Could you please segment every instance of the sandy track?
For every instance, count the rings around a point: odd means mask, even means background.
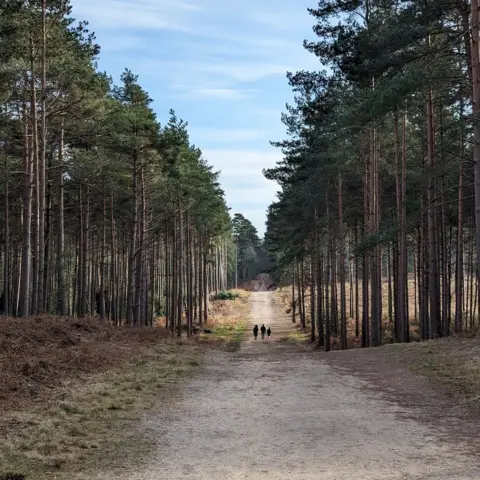
[[[212,353],[203,373],[185,388],[185,400],[175,411],[152,418],[145,427],[154,431],[158,439],[157,454],[133,474],[103,474],[97,478],[107,480],[161,480],[214,480],[259,479],[270,480],[384,480],[397,479],[480,480],[480,469],[475,458],[455,453],[451,445],[441,444],[435,432],[416,421],[405,417],[401,408],[383,399],[381,394],[365,388],[365,384],[356,378],[339,374],[322,362],[281,343],[249,339],[237,353]],[[292,327],[289,321],[280,311],[271,292],[254,292],[251,297],[251,323],[272,325],[275,340]]]

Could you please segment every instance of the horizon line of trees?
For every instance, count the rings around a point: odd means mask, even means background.
[[[236,260],[235,287],[239,287],[258,276],[259,274],[268,270],[270,266],[264,246],[264,242],[258,237],[258,232],[251,222],[241,214],[237,213],[232,220],[233,235],[234,239]]]

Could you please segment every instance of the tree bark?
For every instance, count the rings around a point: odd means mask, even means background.
[[[475,211],[475,219],[476,231],[475,235],[476,253],[476,273],[477,279],[480,274],[480,24],[480,0],[471,0],[471,59],[472,81],[472,102],[473,132],[473,151],[474,173]]]
[[[31,222],[32,208],[33,154],[32,142],[29,140],[31,133],[31,129],[29,128],[26,103],[24,103],[23,110],[24,131],[23,168],[24,172],[22,216],[23,217],[22,234],[22,257],[19,296],[19,316],[27,316],[30,312],[30,299],[31,267]]]
[[[345,279],[345,244],[343,220],[343,183],[342,174],[338,173],[338,217],[339,225],[338,229],[339,243],[339,271],[340,293],[340,315],[341,337],[341,346],[343,350],[347,349],[347,335],[346,312],[346,302]]]
[[[440,323],[440,302],[437,239],[437,224],[436,193],[434,175],[435,164],[433,112],[432,91],[429,87],[427,98],[427,150],[429,171],[428,206],[428,237],[429,253],[429,296],[430,298],[429,337],[434,338],[439,335]]]
[[[65,262],[64,247],[65,243],[64,222],[64,187],[63,172],[64,164],[63,160],[64,142],[64,131],[61,127],[58,143],[58,165],[56,191],[57,202],[56,211],[56,263],[57,285],[57,314],[63,316],[67,314],[67,291],[65,273]]]
[[[46,0],[42,0],[42,38],[41,71],[41,111],[40,126],[41,130],[40,150],[38,170],[39,176],[38,180],[39,198],[39,219],[38,223],[39,233],[38,262],[39,266],[38,283],[38,305],[37,309],[39,313],[45,313],[44,296],[44,289],[46,288],[44,284],[45,254],[45,218],[46,210],[45,206],[46,190],[46,160],[47,138],[46,113],[47,80],[46,79],[46,51],[47,47],[46,28]]]

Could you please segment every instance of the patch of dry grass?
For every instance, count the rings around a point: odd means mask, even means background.
[[[200,343],[219,347],[231,351],[238,349],[244,336],[245,323],[245,319],[249,312],[248,300],[249,292],[233,289],[232,292],[238,295],[235,300],[217,300],[213,301],[206,327],[211,333],[200,333],[199,338]]]
[[[412,399],[423,392],[428,397],[428,386],[433,387],[441,396],[449,398],[456,409],[461,410],[467,416],[480,418],[480,338],[467,338],[451,337],[449,338],[412,343],[391,344],[381,347],[333,352],[324,358],[330,363],[343,368],[350,373],[357,373],[376,383],[398,390],[404,397]]]
[[[100,469],[103,464],[120,459],[125,460],[151,448],[155,439],[136,438],[135,427],[146,412],[160,404],[164,406],[173,402],[175,397],[174,386],[199,365],[200,349],[190,344],[179,345],[172,342],[166,342],[144,350],[141,356],[134,358],[127,364],[100,374],[84,376],[80,381],[75,381],[59,390],[48,403],[22,410],[11,410],[0,422],[0,431],[5,440],[0,445],[0,473],[14,471],[38,480],[50,478],[71,478],[70,473]]]
[[[157,439],[138,437],[136,430],[143,415],[153,408],[171,405],[176,399],[176,385],[199,365],[202,353],[207,348],[237,349],[242,339],[244,320],[248,312],[247,292],[239,291],[235,301],[212,301],[207,327],[212,333],[202,333],[191,338],[178,340],[166,332],[164,328],[118,328],[90,319],[47,317],[20,319],[1,319],[0,324],[0,431],[0,478],[8,472],[15,472],[37,480],[71,478],[71,472],[87,471],[91,467],[98,469],[105,463],[122,462],[139,455],[149,453]]]
[[[465,449],[473,448],[478,454],[478,427],[480,419],[480,339],[450,338],[419,343],[405,344],[390,344],[379,348],[355,349],[325,353],[321,351],[316,352],[325,362],[346,374],[359,376],[368,382],[369,387],[381,392],[393,401],[406,408],[404,414],[427,424],[451,437],[452,443],[466,442]]]
[[[165,341],[165,333],[158,329],[144,328],[118,328],[89,319],[62,318],[45,316],[26,318],[5,318],[0,320],[0,410],[5,411],[12,407],[26,407],[46,401],[55,389],[63,386],[65,381],[71,381],[81,375],[105,371],[128,361],[136,355],[142,355],[143,349],[161,342]]]
[[[480,399],[480,339],[454,338],[434,340],[425,342],[408,344],[397,344],[389,346],[392,352],[402,352],[403,360],[411,370],[426,377],[443,388],[450,396],[457,397],[465,402],[466,406],[477,406]]]
[[[281,342],[291,344],[302,344],[307,342],[309,338],[309,333],[306,331],[299,329],[294,331],[293,331],[284,336],[283,336],[278,340]]]

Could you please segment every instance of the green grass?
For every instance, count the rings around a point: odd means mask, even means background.
[[[294,331],[292,332],[291,332],[287,335],[280,338],[279,341],[282,342],[290,344],[298,344],[303,343],[307,340],[309,335],[308,332],[300,331]]]
[[[240,346],[244,338],[245,328],[243,322],[239,322],[235,325],[219,325],[214,328],[213,333],[213,339],[223,344],[226,350],[231,351],[236,351]]]

